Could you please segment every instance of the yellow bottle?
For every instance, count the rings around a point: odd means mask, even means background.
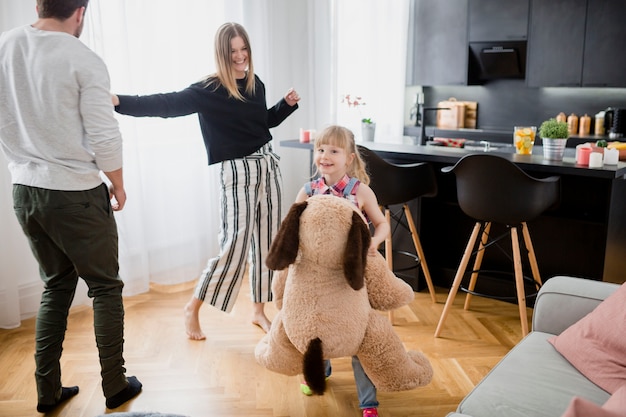
[[[589,114],[584,114],[584,116],[581,116],[579,120],[579,136],[587,136],[590,134],[591,122],[591,117],[587,115]]]
[[[605,118],[605,114],[603,111],[599,112],[595,115],[595,127],[594,131],[595,135],[601,136],[605,135],[605,127],[604,125],[605,121],[604,116]]]
[[[576,135],[578,132],[578,117],[576,114],[572,113],[568,116],[567,120],[569,135],[572,136]]]

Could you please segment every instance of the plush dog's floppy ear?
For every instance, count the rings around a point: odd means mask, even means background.
[[[367,258],[367,253],[370,245],[371,239],[370,231],[358,213],[354,212],[352,218],[352,225],[348,237],[344,259],[344,273],[349,284],[354,290],[358,290],[362,288],[364,284],[364,274]]]
[[[282,270],[294,262],[298,253],[299,243],[299,233],[300,217],[307,205],[307,201],[299,203],[294,203],[289,212],[281,224],[277,234],[273,241],[266,259],[266,263],[267,267],[273,270]]]

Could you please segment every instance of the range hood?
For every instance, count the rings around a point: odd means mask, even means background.
[[[489,80],[504,79],[525,79],[527,41],[503,41],[501,42],[470,42],[469,47],[469,84],[480,84]]]

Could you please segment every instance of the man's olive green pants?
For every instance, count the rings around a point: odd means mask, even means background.
[[[103,184],[96,188],[84,191],[58,191],[20,185],[13,185],[14,210],[39,266],[44,288],[37,316],[36,329],[35,372],[39,404],[55,404],[61,393],[61,374],[60,359],[67,326],[67,318],[80,276],[88,285],[88,294],[93,300],[95,337],[100,359],[103,392],[106,398],[113,396],[127,387],[123,355],[124,312],[122,300],[123,283],[118,274],[118,239],[116,223],[111,206],[107,186]]]

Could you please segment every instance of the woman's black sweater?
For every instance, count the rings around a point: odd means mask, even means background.
[[[239,90],[246,100],[242,101],[229,96],[227,90],[222,86],[205,86],[205,82],[196,83],[178,92],[140,96],[129,96],[119,95],[120,104],[114,108],[118,113],[135,116],[175,117],[198,113],[201,130],[207,153],[209,165],[227,160],[245,157],[256,151],[272,139],[269,129],[277,126],[298,108],[298,104],[290,107],[283,98],[269,110],[266,106],[265,87],[259,78],[255,76],[256,90],[254,95],[248,95],[245,91],[245,79],[237,80]]]

